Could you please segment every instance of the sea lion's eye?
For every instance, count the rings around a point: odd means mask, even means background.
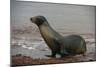
[[[39,22],[43,22],[45,21],[41,18],[40,18],[35,19]]]

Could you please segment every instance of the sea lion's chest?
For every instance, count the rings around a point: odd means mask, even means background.
[[[53,33],[50,28],[45,26],[41,26],[40,31],[41,34],[47,44],[51,45],[53,43],[53,39],[54,37]]]

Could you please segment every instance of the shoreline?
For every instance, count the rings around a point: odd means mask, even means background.
[[[87,46],[87,52],[85,57],[81,56],[65,57],[64,59],[60,58],[49,58],[44,55],[48,55],[52,53],[51,52],[50,50],[44,41],[39,33],[37,34],[37,32],[33,34],[32,33],[28,34],[27,33],[21,34],[19,34],[12,36],[11,45],[11,56],[12,60],[11,58],[12,65],[19,65],[17,66],[24,65],[35,65],[48,64],[52,64],[63,63],[67,63],[80,62],[84,62],[95,61],[96,59],[96,51],[95,47],[96,49],[95,42],[96,44],[95,39],[95,35],[93,34],[81,34],[82,37],[86,40]],[[67,34],[69,35],[70,33],[62,33],[63,35],[67,35]],[[36,36],[33,35],[35,35],[36,33]]]
[[[17,56],[12,56],[12,60],[11,63],[12,61],[12,66],[22,66],[26,65],[24,66],[31,65],[37,65],[50,64],[57,64],[61,63],[59,64],[64,63],[71,63],[84,62],[91,62],[96,61],[96,59],[92,59],[92,58],[87,59],[87,58],[88,57],[79,55],[73,56],[69,56],[62,58],[53,58],[45,59],[41,59],[37,58],[39,59],[34,59],[28,56],[24,56],[20,55],[19,56],[15,55]]]

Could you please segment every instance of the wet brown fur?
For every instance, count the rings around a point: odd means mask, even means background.
[[[52,28],[48,23],[48,22],[44,16],[34,16],[36,17],[32,17],[30,20],[33,22],[31,23],[35,23],[39,28],[41,34],[43,38],[47,44],[50,49],[51,49],[52,53],[52,55],[48,55],[46,56],[55,57],[57,53],[58,54],[62,56],[60,57],[63,57],[67,55],[70,55],[83,54],[86,52],[86,45],[85,41],[81,36],[77,35],[72,35],[64,37],[62,36],[57,32],[53,29]]]

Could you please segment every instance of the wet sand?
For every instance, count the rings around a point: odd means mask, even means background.
[[[87,49],[86,56],[79,55],[73,56],[69,56],[68,58],[68,56],[64,58],[59,58],[59,56],[56,57],[58,58],[52,58],[44,56],[46,55],[50,55],[51,53],[50,49],[48,47],[44,41],[39,33],[40,32],[36,32],[34,33],[27,33],[21,34],[23,33],[17,34],[15,32],[13,36],[12,34],[11,45],[11,54],[12,58],[11,62],[12,60],[12,65],[34,65],[43,64],[47,64],[62,63],[77,62],[93,61],[97,60],[96,59],[96,55],[95,50],[96,52],[95,47],[96,49],[95,44],[95,35],[93,34],[89,34],[91,33],[87,34],[77,34],[81,36],[85,39],[85,40],[87,44],[86,43]],[[61,32],[62,35],[66,36],[72,34],[70,33],[63,33]]]
[[[34,59],[28,56],[24,56],[20,55],[18,56],[17,54],[16,56],[12,56],[12,66],[23,66],[27,65],[25,66],[30,65],[38,65],[49,64],[53,64],[66,63],[71,63],[82,62],[86,62],[95,61],[95,59],[94,59],[93,58],[93,56],[94,56],[94,58],[95,58],[96,57],[94,55],[92,55],[91,54],[92,57],[88,56],[89,57],[85,56],[78,55],[76,56],[67,56],[63,58],[56,58],[42,59]]]

